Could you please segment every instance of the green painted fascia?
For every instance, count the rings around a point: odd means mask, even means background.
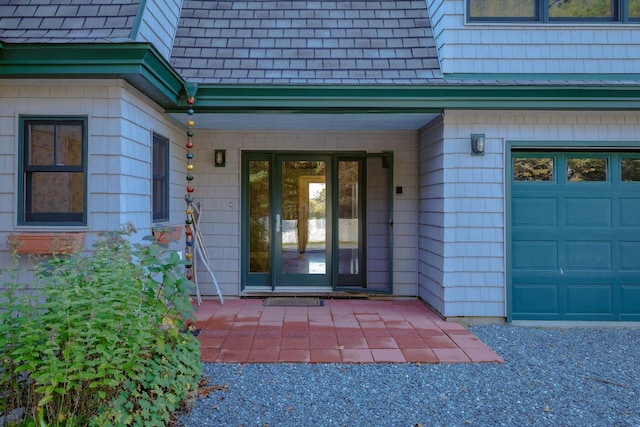
[[[338,113],[353,112],[435,112],[447,109],[479,109],[483,110],[500,109],[537,109],[616,110],[640,110],[640,86],[604,85],[581,86],[555,85],[518,85],[480,84],[468,85],[439,84],[415,86],[391,85],[321,85],[312,86],[294,85],[204,85],[200,84],[196,95],[198,112],[252,112],[271,111],[294,112],[334,112]],[[182,111],[183,104],[173,112]]]
[[[183,91],[185,81],[160,54],[148,43],[123,43],[113,44],[78,43],[52,44],[47,43],[29,44],[8,44],[4,43],[0,58],[0,78],[122,78],[147,95],[160,105],[167,107],[176,105]]]

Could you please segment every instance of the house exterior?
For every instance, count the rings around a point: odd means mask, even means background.
[[[185,197],[192,197],[200,210],[199,227],[222,294],[229,296],[320,293],[324,295],[364,294],[421,298],[444,317],[487,317],[511,320],[554,320],[639,321],[640,315],[640,6],[636,0],[614,0],[594,8],[529,0],[512,11],[491,0],[327,1],[218,1],[170,0],[114,2],[109,0],[27,2],[9,1],[0,6],[0,239],[51,232],[83,233],[89,245],[98,233],[132,223],[143,236],[156,227],[185,224]],[[217,288],[200,263],[195,265],[201,294],[215,297]],[[0,254],[2,265],[10,265],[10,245],[5,243]],[[184,237],[172,247],[185,251]]]

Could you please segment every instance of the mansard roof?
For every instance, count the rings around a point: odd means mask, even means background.
[[[63,43],[114,42],[131,41],[130,36],[135,23],[140,4],[139,0],[11,0],[0,3],[0,41],[11,43]]]
[[[226,84],[282,83],[327,84],[425,84],[441,77],[435,44],[425,0],[405,1],[275,1],[267,0],[203,1],[189,0],[184,2],[172,54],[172,64],[187,80],[199,83]]]

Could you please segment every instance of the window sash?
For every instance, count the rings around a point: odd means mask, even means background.
[[[153,153],[152,176],[152,201],[153,221],[167,221],[169,218],[169,139],[153,133],[153,145],[152,149]]]
[[[466,4],[467,18],[468,22],[621,22],[640,21],[640,0],[584,0],[559,5],[557,1],[551,0],[467,0]],[[578,12],[572,15],[573,11]],[[598,4],[597,1],[604,3]]]
[[[19,184],[19,224],[32,225],[42,224],[61,225],[86,225],[86,175],[87,117],[20,117],[21,122],[20,149],[20,173],[22,177]],[[39,131],[41,136],[36,136]]]

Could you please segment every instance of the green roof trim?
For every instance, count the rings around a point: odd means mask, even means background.
[[[474,75],[474,81],[450,80],[424,85],[308,85],[298,84],[276,85],[255,84],[250,85],[196,84],[184,80],[171,65],[150,43],[50,43],[22,44],[0,43],[0,78],[123,78],[170,112],[183,112],[186,105],[185,93],[196,95],[198,112],[219,112],[360,113],[408,113],[441,112],[446,109],[517,110],[535,109],[540,110],[587,110],[640,111],[640,75],[593,75],[593,82],[570,75],[558,75],[558,82],[553,82],[553,75],[520,76],[514,81],[505,80],[507,76]],[[528,76],[534,80],[524,80]]]
[[[620,110],[640,110],[640,86],[583,86],[551,85],[535,86],[472,84],[462,85],[443,84],[415,86],[354,86],[248,85],[198,85],[197,102],[199,112],[259,112],[264,111],[341,113],[350,112],[432,112],[447,109],[514,109],[523,110],[527,109]],[[178,112],[181,108],[176,108],[173,112]]]
[[[18,44],[5,44],[0,49],[0,78],[122,78],[147,95],[156,102],[165,107],[175,106],[184,92],[184,80],[158,52],[150,43],[112,43]]]
[[[146,0],[141,0],[138,6],[138,10],[130,33],[130,40],[136,40],[138,36],[140,27],[142,22],[144,12],[146,9]]]

